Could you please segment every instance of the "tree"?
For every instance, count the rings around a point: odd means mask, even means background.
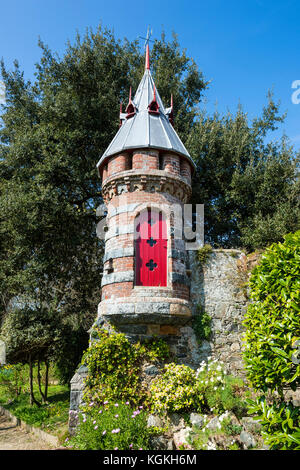
[[[32,305],[24,304],[23,307],[16,308],[7,313],[1,329],[1,336],[5,342],[8,361],[11,363],[21,363],[29,365],[30,403],[40,405],[34,394],[33,385],[33,367],[34,363],[38,362],[38,380],[39,388],[43,402],[47,401],[48,379],[48,372],[49,362],[55,354],[56,347],[61,333],[61,329],[56,317],[55,312],[49,313]],[[40,364],[43,361],[46,365],[46,373],[44,390],[41,389]]]
[[[263,109],[262,116],[249,123],[246,114],[240,106],[235,115],[228,113],[225,117],[216,113],[212,116],[201,113],[189,136],[188,147],[197,165],[197,169],[193,184],[193,201],[204,203],[206,242],[216,247],[245,247],[250,250],[264,247],[283,238],[285,234],[298,228],[300,219],[299,192],[299,156],[288,143],[287,138],[282,138],[281,142],[266,143],[267,133],[274,131],[279,123],[283,122],[285,116],[279,114],[279,105],[275,103],[271,94],[268,94],[268,105]]]

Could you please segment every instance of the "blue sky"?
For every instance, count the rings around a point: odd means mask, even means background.
[[[296,148],[300,150],[300,104],[292,104],[292,82],[300,80],[299,59],[300,31],[299,25],[300,11],[300,2],[286,0],[246,0],[242,1],[200,0],[134,0],[130,1],[76,0],[0,0],[0,54],[8,67],[12,67],[13,60],[17,58],[27,78],[33,78],[35,64],[41,56],[37,42],[39,36],[54,51],[63,54],[67,40],[73,40],[77,30],[83,34],[87,26],[95,29],[99,23],[112,29],[118,38],[126,37],[131,40],[146,34],[147,26],[151,26],[154,38],[159,38],[163,28],[169,39],[173,30],[177,33],[180,44],[196,62],[206,79],[213,80],[202,104],[210,113],[214,110],[217,102],[217,109],[223,114],[228,109],[234,112],[240,101],[250,118],[259,114],[266,101],[267,90],[273,88],[275,99],[281,101],[281,109],[288,112],[286,122],[276,134],[278,138],[284,132],[288,135]]]

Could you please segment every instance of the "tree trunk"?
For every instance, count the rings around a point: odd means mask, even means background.
[[[37,371],[38,383],[39,391],[42,399],[42,403],[45,403],[46,400],[45,395],[42,390],[41,382],[40,365],[40,359],[38,359],[38,373]]]
[[[35,399],[33,389],[33,366],[31,354],[29,354],[29,370],[30,388],[30,405],[36,404],[37,406],[41,406],[41,404]]]
[[[49,372],[49,363],[46,359],[45,364],[46,368],[45,375],[45,380],[44,395],[45,401],[47,401],[48,393],[48,388]]]

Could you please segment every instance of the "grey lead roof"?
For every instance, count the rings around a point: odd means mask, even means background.
[[[135,115],[127,119],[125,113],[120,114],[122,125],[112,141],[102,156],[97,165],[98,169],[104,161],[108,157],[129,149],[150,148],[167,150],[175,152],[187,158],[194,168],[195,165],[188,152],[170,122],[168,115],[172,108],[165,109],[154,83],[150,70],[146,68],[145,72],[132,102],[136,109]],[[148,105],[152,102],[154,94],[154,87],[157,102],[159,106],[159,114],[153,114],[148,112]]]

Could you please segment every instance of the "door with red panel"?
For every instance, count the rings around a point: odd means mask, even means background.
[[[167,286],[167,232],[166,221],[162,213],[151,210],[147,210],[142,212],[137,218],[136,223],[135,261],[136,278],[135,282],[137,286]]]

